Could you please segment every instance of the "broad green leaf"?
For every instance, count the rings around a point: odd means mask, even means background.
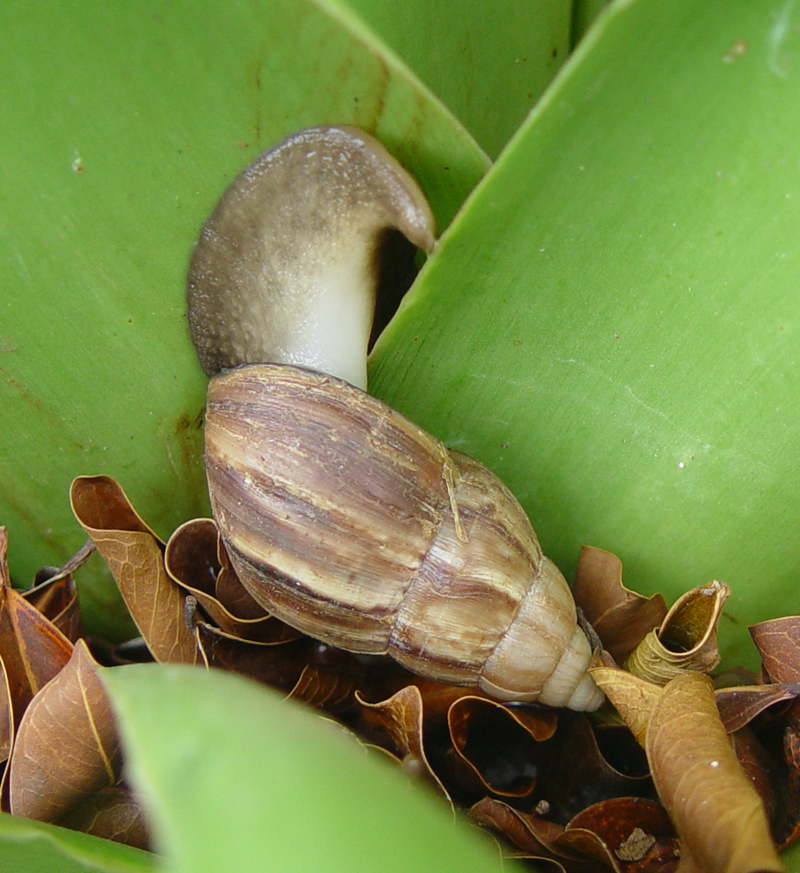
[[[614,4],[595,24],[538,106],[452,225],[374,354],[371,389],[451,445],[479,457],[509,483],[531,516],[547,554],[571,577],[583,542],[615,552],[625,564],[627,585],[643,594],[661,590],[669,602],[691,587],[719,579],[732,588],[719,633],[724,662],[756,661],[745,624],[799,609],[800,433],[800,308],[800,6],[764,0],[733,4],[724,0],[640,0]]]
[[[153,873],[166,869],[164,863],[154,855],[117,843],[47,824],[0,813],[0,869],[4,871],[18,871],[22,873]]]
[[[346,0],[398,53],[415,72],[462,122],[491,156],[496,156],[520,124],[565,60],[570,50],[572,0],[510,0],[488,4],[483,0],[407,0],[399,4],[380,0]],[[592,13],[588,10],[580,19],[588,19]]]
[[[443,800],[428,793],[430,789],[410,785],[401,771],[358,745],[355,739],[309,709],[283,699],[276,692],[230,674],[176,665],[138,665],[104,670],[101,675],[117,711],[130,777],[150,812],[155,835],[177,873],[247,873],[272,869],[288,873],[323,869],[332,873],[357,871],[461,871],[516,870],[511,862],[502,863],[497,849],[455,818]]]
[[[184,0],[110,4],[97,0],[45,3],[5,0],[0,6],[0,98],[3,108],[0,135],[0,396],[4,425],[0,434],[0,521],[9,526],[11,573],[24,582],[43,564],[61,564],[84,540],[67,506],[68,484],[77,473],[109,473],[119,480],[160,535],[207,509],[200,455],[205,382],[188,340],[184,316],[184,272],[199,226],[230,179],[261,150],[294,130],[316,123],[350,122],[373,132],[421,179],[442,228],[489,165],[486,157],[460,125],[393,54],[366,29],[347,7],[333,0]],[[119,632],[123,609],[98,558],[79,577],[85,621],[97,633]]]

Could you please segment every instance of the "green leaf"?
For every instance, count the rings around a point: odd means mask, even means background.
[[[154,873],[165,868],[156,856],[124,845],[51,825],[12,816],[5,813],[0,813],[0,870],[24,873]]]
[[[499,153],[566,59],[570,49],[572,0],[506,0],[502,3],[488,4],[483,0],[406,0],[402,3],[390,3],[383,0],[346,0],[398,53],[414,71],[461,121],[492,158]],[[587,19],[593,13],[588,10],[580,19]]]
[[[305,707],[283,699],[276,692],[230,674],[175,665],[141,665],[103,670],[102,677],[117,712],[130,776],[150,815],[155,834],[177,873],[247,873],[272,869],[289,873],[323,869],[331,873],[359,871],[477,871],[517,869],[514,865],[501,862],[498,851],[452,815],[445,802],[417,784],[411,786],[402,772],[357,744],[353,737]]]
[[[798,288],[800,269],[800,6],[763,0],[740,4],[719,0],[617,2],[598,20],[542,101],[451,226],[374,355],[370,389],[457,448],[478,456],[506,480],[526,507],[549,555],[571,575],[583,542],[615,552],[625,563],[627,584],[641,592],[663,591],[670,602],[688,588],[719,578],[732,588],[719,638],[727,661],[755,661],[745,624],[800,609],[800,488],[800,374]]]
[[[9,526],[11,573],[24,582],[42,565],[62,563],[84,538],[69,511],[67,496],[70,479],[82,473],[110,473],[127,488],[137,507],[161,535],[207,508],[200,455],[205,382],[188,339],[184,315],[184,275],[189,252],[202,222],[228,181],[257,153],[290,132],[315,123],[350,122],[373,132],[422,180],[443,228],[489,163],[462,127],[345,6],[332,0],[183,0],[110,5],[102,0],[42,4],[8,0],[0,5],[0,98],[4,107],[0,127],[0,262],[0,395],[4,425],[0,434],[0,522]],[[98,559],[80,576],[84,616],[95,633],[121,633],[125,613]]]

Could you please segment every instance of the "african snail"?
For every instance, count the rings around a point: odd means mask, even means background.
[[[306,634],[355,653],[387,653],[415,673],[447,683],[478,687],[502,701],[536,701],[581,710],[595,710],[604,698],[586,671],[591,653],[565,579],[542,551],[526,515],[506,486],[482,464],[456,452],[366,392],[366,355],[374,302],[376,243],[389,227],[397,229],[419,248],[431,250],[434,240],[432,214],[418,185],[375,139],[354,128],[320,127],[295,134],[262,155],[234,180],[205,224],[190,261],[187,292],[190,330],[201,364],[210,376],[205,423],[206,469],[213,512],[242,583],[265,608]]]

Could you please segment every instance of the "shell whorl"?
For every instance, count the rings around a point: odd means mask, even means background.
[[[577,626],[571,594],[560,572],[544,556],[524,511],[500,480],[475,460],[447,450],[440,441],[376,399],[331,376],[287,365],[247,366],[216,377],[209,386],[206,426],[206,465],[214,513],[236,569],[251,594],[278,617],[314,637],[353,652],[388,653],[412,671],[452,684],[479,686],[500,700],[532,700],[584,709],[597,708],[603,697],[586,674],[590,653],[588,642]]]

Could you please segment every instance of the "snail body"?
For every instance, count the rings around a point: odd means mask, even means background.
[[[365,264],[373,265],[376,244],[388,227],[398,229],[416,244],[429,248],[433,239],[431,214],[416,183],[372,138],[352,128],[316,128],[293,136],[259,159],[233,182],[201,233],[189,271],[189,321],[199,358],[209,376],[205,429],[205,462],[213,513],[237,574],[251,595],[274,615],[310,636],[355,653],[389,654],[414,673],[443,682],[478,687],[501,701],[533,701],[580,710],[596,709],[604,698],[587,672],[591,652],[566,581],[542,550],[525,512],[505,485],[478,461],[446,448],[442,442],[358,387],[364,383],[368,327],[360,314],[353,335],[337,344],[348,349],[340,367],[331,361],[329,325],[320,323],[320,307],[302,308],[322,286],[326,299],[322,311],[332,311],[327,291],[338,282],[350,308],[353,294],[342,275],[342,264],[351,265],[353,243]],[[375,270],[355,269],[354,281],[371,294]],[[302,224],[305,214],[314,229],[301,228],[296,249],[288,242],[290,225]],[[320,338],[319,351],[310,350],[308,336]],[[287,327],[286,310],[294,310],[295,328]],[[322,257],[312,250],[317,237]]]

